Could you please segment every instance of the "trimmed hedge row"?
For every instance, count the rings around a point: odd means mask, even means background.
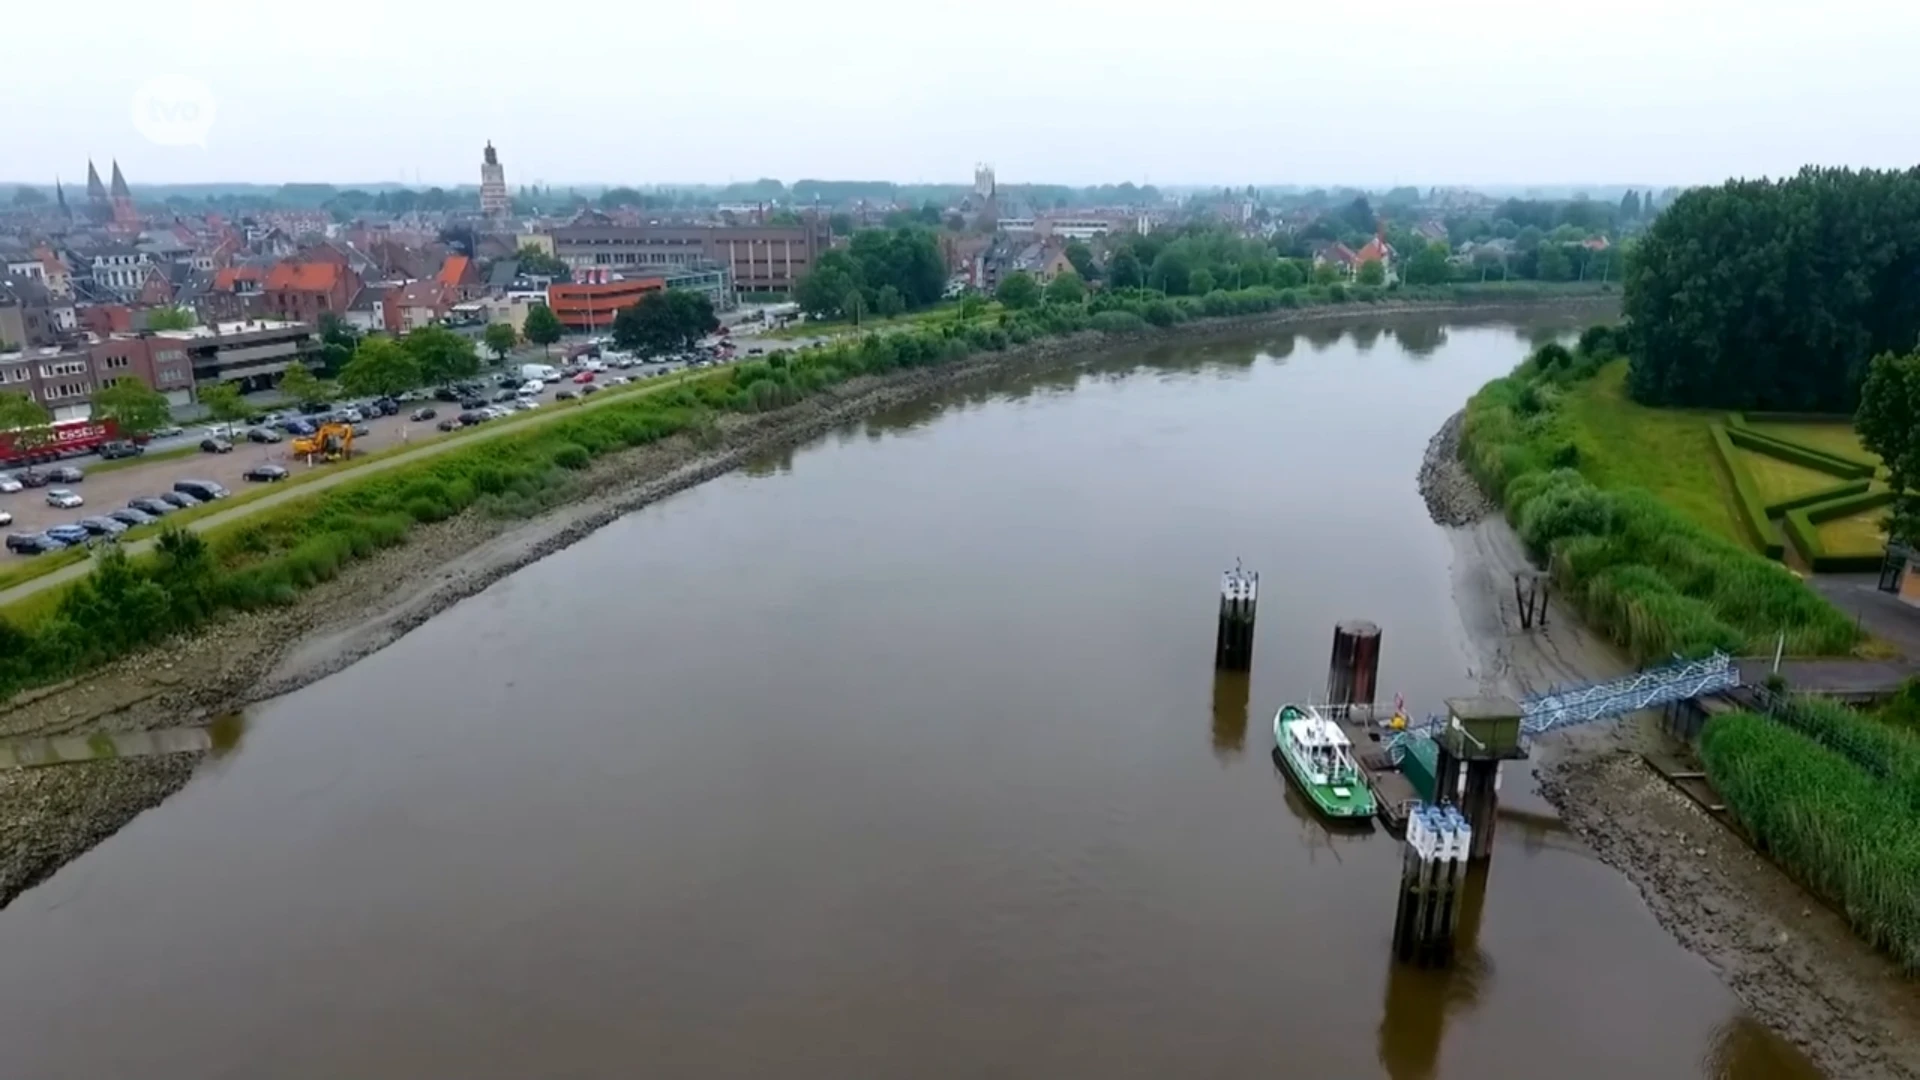
[[[1862,938],[1891,954],[1908,972],[1920,972],[1920,817],[1900,791],[1819,742],[1770,719],[1751,714],[1728,714],[1710,720],[1702,735],[1701,754],[1712,783],[1759,845],[1812,889],[1839,907]]]
[[[1770,517],[1780,516],[1794,510],[1808,509],[1823,504],[1867,493],[1872,485],[1872,481],[1865,479],[1857,479],[1767,504],[1765,510]]]
[[[1879,570],[1884,560],[1883,553],[1841,555],[1828,553],[1818,534],[1819,524],[1888,505],[1894,501],[1893,492],[1883,488],[1855,494],[1788,511],[1783,518],[1786,533],[1814,573],[1861,573]]]
[[[1730,427],[1726,433],[1734,445],[1843,479],[1872,478],[1875,467],[1868,463],[1852,460],[1770,436],[1745,427]]]
[[[1770,559],[1778,561],[1784,556],[1784,545],[1751,475],[1740,460],[1727,428],[1719,424],[1710,424],[1709,429],[1715,450],[1735,492],[1740,521],[1754,544]]]

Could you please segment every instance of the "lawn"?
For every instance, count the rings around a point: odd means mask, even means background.
[[[802,321],[785,328],[768,332],[764,337],[777,339],[786,338],[807,338],[848,333],[857,330],[861,332],[909,328],[919,324],[940,320],[958,321],[959,303],[945,302],[920,311],[907,313],[891,318],[878,317],[870,314],[862,318],[858,326],[847,320]],[[995,320],[1003,309],[997,302],[989,302],[970,323]]]
[[[1732,488],[1718,465],[1708,426],[1723,416],[1714,412],[1649,408],[1630,401],[1625,392],[1626,366],[1624,361],[1614,363],[1570,394],[1564,406],[1580,455],[1580,471],[1602,488],[1637,487],[1646,489],[1698,524],[1745,546],[1750,544],[1735,515]]]
[[[1754,481],[1762,498],[1769,503],[1781,501],[1835,486],[1842,482],[1832,475],[1763,454],[1740,449],[1739,460]]]
[[[1766,422],[1747,424],[1752,430],[1769,436],[1841,456],[1871,462],[1878,467],[1881,459],[1864,447],[1850,424],[1840,423],[1814,423]]]
[[[1828,553],[1835,556],[1874,555],[1884,552],[1887,534],[1883,526],[1888,511],[1882,508],[1822,523],[1815,527],[1819,541]]]

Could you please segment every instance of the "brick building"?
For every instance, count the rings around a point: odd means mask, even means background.
[[[790,293],[832,243],[825,221],[804,222],[798,226],[665,224],[621,225],[606,215],[591,211],[580,214],[571,224],[550,230],[556,256],[573,268],[637,269],[719,267],[726,269],[735,290],[760,293]]]
[[[344,265],[330,261],[288,261],[279,262],[268,272],[263,288],[266,312],[272,317],[284,320],[315,323],[326,313],[343,317],[363,284],[356,273]]]

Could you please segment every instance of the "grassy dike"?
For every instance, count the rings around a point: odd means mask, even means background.
[[[1462,460],[1487,493],[1499,502],[1531,552],[1548,565],[1562,594],[1597,628],[1641,663],[1658,662],[1677,654],[1694,657],[1717,649],[1737,653],[1769,652],[1783,631],[1788,652],[1798,655],[1845,655],[1860,637],[1854,623],[1787,570],[1717,530],[1710,530],[1644,488],[1596,484],[1596,478],[1619,474],[1618,463],[1593,452],[1613,435],[1592,433],[1582,422],[1581,399],[1597,375],[1619,359],[1610,331],[1598,326],[1584,333],[1576,350],[1546,345],[1508,376],[1491,382],[1470,400],[1462,422]],[[1698,468],[1691,460],[1675,466]]]
[[[231,611],[286,605],[354,560],[403,542],[413,527],[471,510],[526,517],[567,499],[573,474],[601,456],[678,435],[711,432],[722,413],[762,413],[782,409],[855,377],[931,367],[1058,336],[1096,329],[1132,338],[1197,319],[1253,316],[1302,308],[1364,312],[1383,299],[1400,304],[1491,304],[1605,295],[1601,290],[1462,287],[1415,290],[1253,289],[1173,299],[1150,293],[1103,294],[1082,305],[1049,305],[1001,318],[991,325],[951,322],[842,339],[791,354],[717,369],[650,392],[633,393],[354,480],[249,515],[202,535],[167,530],[149,553],[131,559],[113,550],[100,557],[92,573],[0,612],[0,697],[79,674]]]

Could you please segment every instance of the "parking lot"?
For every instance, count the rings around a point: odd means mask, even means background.
[[[126,506],[131,499],[171,490],[174,482],[190,479],[215,481],[237,494],[262,485],[245,482],[242,474],[257,465],[270,464],[286,467],[294,478],[322,465],[311,464],[291,453],[292,437],[270,444],[248,442],[241,431],[230,453],[199,453],[162,461],[144,462],[104,472],[93,471],[101,462],[97,456],[70,458],[59,464],[77,466],[88,473],[84,481],[0,494],[0,510],[13,514],[13,523],[0,529],[4,533],[33,533]],[[439,436],[437,421],[461,414],[459,404],[428,400],[404,403],[398,415],[367,419],[364,424],[367,434],[354,437],[354,457],[384,451],[409,442]],[[596,373],[595,382],[603,386],[619,376],[636,382],[677,369],[676,365],[660,364]],[[57,487],[67,487],[84,498],[84,507],[59,510],[46,502],[47,492]],[[200,443],[211,430],[203,426],[190,428],[180,437],[154,442],[153,451]],[[568,379],[545,387],[538,399],[544,407],[552,404],[561,390],[578,393],[582,387]],[[418,407],[433,408],[438,415],[433,420],[411,421],[408,414]],[[0,552],[0,565],[34,556]],[[502,388],[489,379],[486,395],[489,399]]]

